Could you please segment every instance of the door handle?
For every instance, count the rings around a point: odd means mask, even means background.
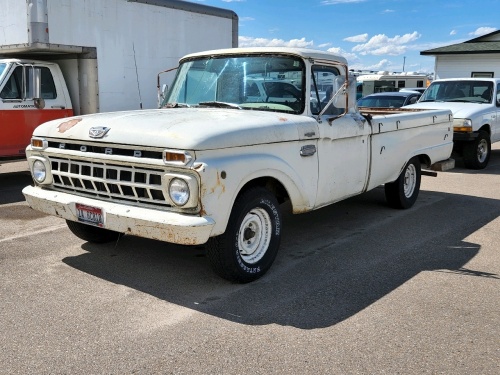
[[[300,155],[303,156],[311,156],[315,154],[316,152],[316,146],[314,145],[304,145],[306,146],[302,146],[300,150]]]

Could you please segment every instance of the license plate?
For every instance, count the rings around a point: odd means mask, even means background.
[[[104,216],[102,208],[91,206],[76,203],[76,209],[78,221],[88,224],[100,227],[104,227]]]

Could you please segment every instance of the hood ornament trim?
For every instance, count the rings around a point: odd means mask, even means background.
[[[107,127],[100,126],[98,127],[91,127],[89,130],[89,137],[92,138],[103,138],[111,128]]]

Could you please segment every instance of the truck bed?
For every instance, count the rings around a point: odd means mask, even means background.
[[[363,116],[367,117],[381,115],[383,116],[387,115],[407,113],[426,111],[426,109],[408,108],[403,107],[403,108],[376,107],[359,107],[359,111]]]

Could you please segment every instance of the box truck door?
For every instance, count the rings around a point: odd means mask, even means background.
[[[53,119],[70,116],[74,114],[61,86],[65,81],[57,74],[58,70],[53,72],[48,66],[24,65],[16,64],[15,68],[11,70],[10,76],[6,76],[0,89],[0,157],[12,157],[24,155],[26,147],[29,143],[33,131],[39,124]],[[38,84],[40,89],[41,106],[35,106],[34,91]],[[34,69],[39,69],[38,73],[34,75]],[[35,82],[35,76],[40,82]]]

